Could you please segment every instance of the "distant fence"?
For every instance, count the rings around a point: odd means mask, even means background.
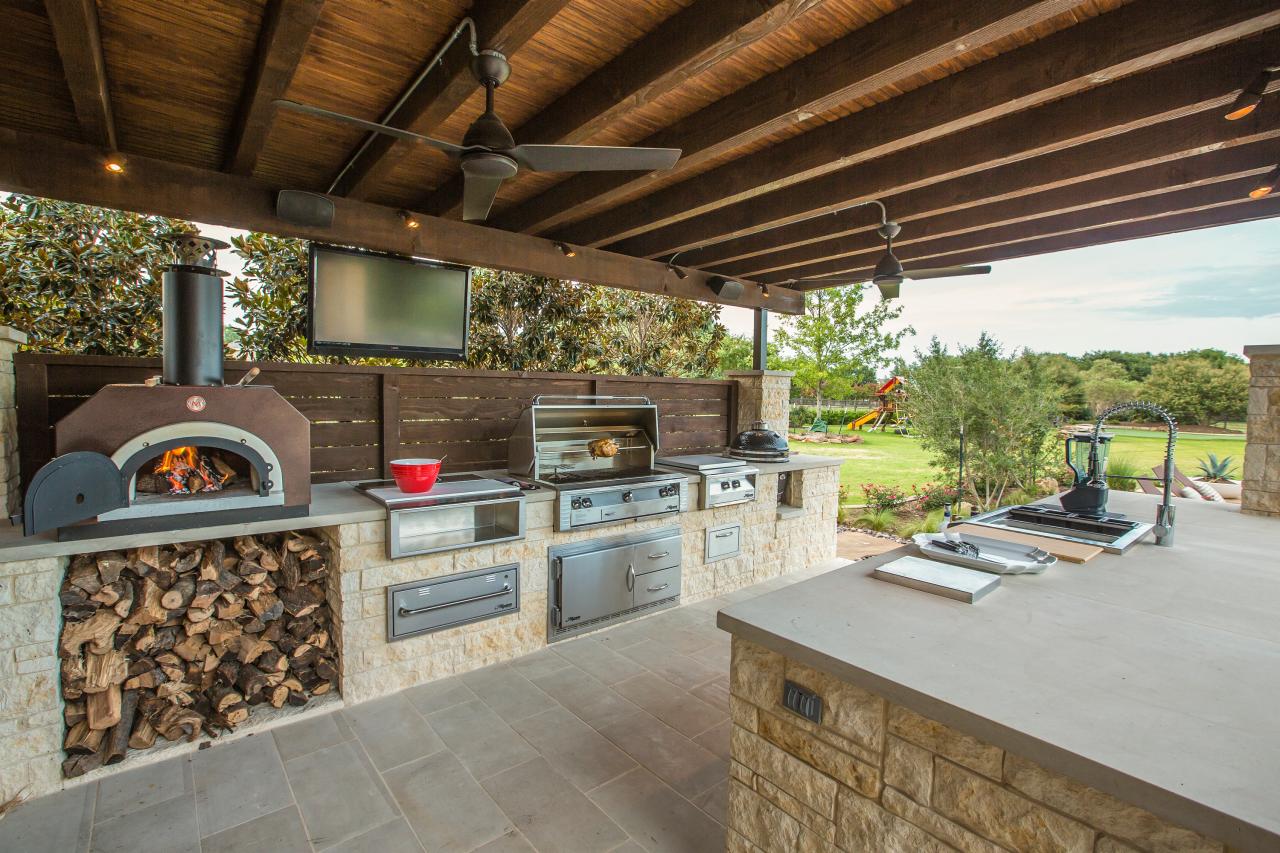
[[[872,399],[838,400],[834,401],[824,399],[821,406],[825,410],[845,409],[852,410],[868,410],[876,408],[878,402]],[[810,397],[793,397],[790,401],[790,408],[805,407],[812,408],[816,406],[816,398]]]
[[[270,385],[311,420],[311,459],[313,483],[386,477],[388,461],[403,456],[448,457],[448,467],[456,471],[506,468],[507,440],[521,411],[538,395],[647,395],[658,407],[662,454],[719,451],[736,434],[737,386],[733,380],[700,380],[572,374],[268,363],[255,363],[262,371],[255,384]],[[15,358],[20,466],[23,488],[54,453],[53,425],[108,383],[139,383],[160,373],[160,359],[52,355],[20,352]],[[248,362],[225,362],[227,382],[236,381],[252,364]]]

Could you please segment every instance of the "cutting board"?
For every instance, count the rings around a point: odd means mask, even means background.
[[[962,524],[949,528],[949,530],[1029,545],[1043,549],[1061,560],[1076,563],[1084,563],[1103,553],[1103,549],[1098,546],[1067,541],[1004,529],[978,525]]]

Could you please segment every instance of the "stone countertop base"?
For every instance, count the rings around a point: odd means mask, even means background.
[[[1245,850],[1280,850],[1280,728],[1276,723],[1280,699],[1280,524],[1219,504],[1179,499],[1175,546],[1157,547],[1148,540],[1124,555],[1105,554],[1083,565],[1059,562],[1042,575],[1005,577],[1002,586],[974,606],[873,579],[871,569],[912,551],[904,548],[721,610],[718,624],[741,639],[814,668],[902,709],[953,729],[995,753],[1005,751],[1116,799]],[[1143,520],[1154,517],[1156,500],[1138,494],[1112,494],[1112,509]],[[1009,765],[993,765],[964,783],[968,791],[986,790],[982,775],[1009,783]],[[1181,850],[1198,848],[1139,844],[1140,849]],[[759,699],[776,703],[778,691]]]

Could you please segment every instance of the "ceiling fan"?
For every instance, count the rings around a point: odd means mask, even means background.
[[[471,71],[486,90],[486,109],[469,127],[459,145],[384,124],[365,120],[319,107],[284,99],[274,101],[281,107],[355,125],[365,130],[427,145],[459,160],[464,179],[463,220],[485,221],[502,182],[515,176],[520,168],[536,171],[647,171],[671,169],[681,155],[681,149],[614,146],[535,144],[516,145],[511,134],[494,110],[494,92],[510,75],[510,65],[504,55],[491,49],[475,52],[471,61]]]
[[[906,270],[892,252],[892,243],[902,229],[897,222],[887,219],[887,212],[883,203],[877,200],[858,203],[854,207],[872,204],[879,206],[881,211],[881,223],[876,232],[886,241],[886,251],[877,263],[870,278],[845,276],[808,278],[792,280],[787,284],[797,290],[805,291],[834,286],[863,283],[869,281],[878,287],[882,300],[899,298],[902,280],[921,280],[950,277],[988,274],[991,270],[991,265],[969,266],[964,265]]]

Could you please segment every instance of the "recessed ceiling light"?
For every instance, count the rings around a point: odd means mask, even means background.
[[[109,172],[113,174],[122,174],[126,171],[127,159],[122,153],[113,151],[108,153],[105,157],[103,163],[104,168]]]

